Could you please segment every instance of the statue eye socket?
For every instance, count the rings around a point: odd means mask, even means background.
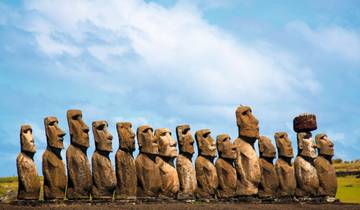
[[[104,130],[105,126],[105,124],[101,124],[103,125],[99,125],[97,128],[97,130]]]

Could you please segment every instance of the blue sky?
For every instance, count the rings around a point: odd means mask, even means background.
[[[107,120],[114,138],[114,151],[118,146],[115,124],[119,121],[131,121],[134,127],[147,123],[155,128],[168,127],[173,131],[178,124],[189,123],[194,131],[203,128],[211,128],[214,139],[219,133],[228,133],[234,140],[237,135],[235,109],[240,104],[250,105],[260,122],[260,133],[273,139],[275,131],[287,131],[296,147],[295,134],[292,130],[292,120],[297,114],[305,112],[316,113],[318,120],[318,130],[313,133],[326,132],[335,143],[335,156],[348,160],[360,158],[360,95],[360,4],[356,1],[254,1],[250,0],[148,1],[136,0],[122,1],[114,0],[106,1],[47,1],[33,0],[27,1],[0,1],[0,91],[1,95],[0,136],[0,176],[16,175],[15,159],[19,150],[19,132],[21,124],[30,123],[33,127],[38,152],[34,155],[41,174],[41,156],[46,146],[43,118],[47,116],[57,116],[61,127],[68,133],[66,110],[74,108],[82,109],[85,122],[89,125],[95,120]],[[91,133],[89,155],[93,154],[94,144]],[[65,146],[69,145],[69,134],[65,139]]]

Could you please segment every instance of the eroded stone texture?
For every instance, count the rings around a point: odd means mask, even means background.
[[[191,134],[189,125],[178,125],[176,129],[177,138],[179,146],[179,154],[176,160],[176,167],[179,178],[180,185],[180,189],[178,195],[178,199],[189,199],[194,198],[197,185],[196,175],[194,166],[192,164],[192,157],[194,153],[194,139]]]
[[[237,152],[237,157],[235,161],[235,165],[237,172],[238,179],[237,184],[237,195],[244,196],[256,195],[258,192],[258,186],[261,179],[261,175],[259,159],[254,148],[254,144],[259,137],[259,131],[258,120],[254,116],[250,107],[246,106],[239,106],[236,111],[236,117],[239,134],[238,138],[234,142]]]
[[[270,139],[264,136],[261,136],[258,143],[259,147],[260,158],[261,176],[261,181],[259,187],[259,191],[258,193],[260,197],[273,197],[277,195],[279,186],[279,180],[276,171],[275,167],[273,164],[273,160],[275,157],[276,153],[274,145],[272,144]]]
[[[68,148],[66,152],[66,156],[68,176],[68,182],[66,195],[69,200],[82,199],[89,199],[92,187],[92,178],[90,168],[90,164],[86,152],[89,145],[89,134],[88,136],[89,129],[87,125],[83,122],[82,118],[82,114],[80,110],[67,110],[67,118],[70,134],[71,143]]]
[[[137,136],[139,147],[140,152],[135,161],[137,178],[138,179],[137,196],[140,197],[158,197],[161,191],[162,183],[159,166],[156,164],[155,160],[159,152],[159,147],[155,137],[153,133],[153,129],[148,125],[144,125],[137,128]]]
[[[196,193],[196,197],[201,198],[214,198],[216,195],[216,190],[218,187],[218,179],[216,169],[213,163],[213,161],[216,156],[216,146],[214,140],[211,136],[211,133],[209,129],[198,130],[195,134],[195,138],[197,143],[198,149],[198,156],[195,162],[195,166],[197,182],[198,184]]]
[[[132,124],[129,122],[120,122],[116,124],[119,141],[119,148],[117,152],[115,157],[116,165],[116,173],[117,181],[116,194],[116,199],[127,199],[131,198],[132,199],[136,197],[137,179],[136,172],[135,161],[133,157],[133,152],[135,149],[135,135],[132,129]]]
[[[44,200],[60,199],[64,199],[65,195],[67,180],[65,169],[65,165],[62,159],[61,155],[61,151],[64,147],[63,144],[63,140],[65,133],[58,125],[58,119],[55,117],[45,117],[44,121],[47,143],[47,148],[43,154],[42,159],[42,168],[44,179],[43,191],[44,191]]]
[[[20,129],[20,137],[21,151],[17,157],[16,164],[17,162],[18,184],[19,182],[18,188],[18,192],[17,199],[22,200],[39,200],[40,190],[40,180],[38,174],[36,165],[33,159],[34,154],[36,153],[36,149],[32,133],[32,129],[30,125],[22,125]]]
[[[295,170],[293,165],[291,161],[294,155],[292,145],[287,133],[285,132],[276,132],[274,138],[275,138],[278,154],[278,158],[276,162],[275,167],[279,181],[279,195],[282,197],[291,197],[295,195],[296,189],[296,183]]]
[[[237,179],[236,170],[234,164],[236,157],[236,149],[231,140],[229,135],[225,134],[221,134],[217,136],[216,144],[219,156],[215,164],[216,169],[219,182],[219,185],[217,190],[217,194],[219,198],[228,198],[236,196]]]
[[[318,150],[318,155],[314,161],[318,176],[319,180],[319,195],[324,196],[330,196],[335,197],[337,189],[336,171],[332,165],[332,158],[334,154],[333,144],[331,140],[329,139],[327,135],[322,133],[323,134],[317,134],[315,138],[316,143]]]
[[[110,152],[112,152],[112,141],[113,137],[108,130],[108,123],[105,121],[95,121],[92,123],[92,127],[95,143],[96,149],[92,157],[92,177],[93,181],[92,192],[92,196],[93,200],[103,199],[107,199],[111,200],[116,186],[116,176],[109,157]]]

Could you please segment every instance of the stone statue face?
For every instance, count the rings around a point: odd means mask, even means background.
[[[292,145],[287,133],[285,132],[276,132],[274,136],[275,139],[278,152],[279,157],[280,156],[292,158],[294,156],[293,151]]]
[[[323,134],[317,134],[315,138],[317,149],[318,147],[318,153],[322,155],[326,155],[333,156],[334,154],[334,150],[333,146],[334,146],[333,142],[329,139],[327,135],[322,133]]]
[[[159,155],[165,157],[177,157],[176,142],[171,135],[171,133],[169,129],[165,128],[160,128],[155,130],[155,137],[159,145]]]
[[[231,139],[229,135],[225,134],[221,134],[217,136],[217,138],[216,143],[218,152],[220,157],[230,159],[236,159],[236,148],[231,141]]]
[[[195,133],[195,137],[198,147],[199,151],[199,155],[211,157],[216,157],[216,147],[214,139],[210,136],[211,133],[209,129],[201,129],[203,130],[199,130]]]
[[[258,143],[260,156],[263,157],[271,158],[275,158],[276,154],[275,148],[270,139],[264,136],[261,136]]]
[[[180,125],[176,127],[176,132],[179,145],[179,149],[181,153],[195,154],[194,153],[194,139],[190,131],[190,126],[188,125]]]
[[[315,150],[316,146],[313,142],[312,136],[311,132],[299,132],[301,133],[297,133],[297,140],[299,152],[299,155],[301,155],[305,157],[315,158],[316,157],[316,153]]]
[[[64,137],[66,133],[58,126],[58,119],[55,117],[53,117],[49,116],[51,117],[46,117],[44,120],[45,129],[47,141],[48,146],[55,148],[62,149],[64,148],[63,141]]]
[[[35,153],[36,151],[35,143],[34,142],[34,138],[32,133],[32,129],[30,125],[22,125],[20,130],[21,150],[22,151],[26,152]]]
[[[135,150],[135,135],[132,129],[132,124],[129,122],[120,122],[116,124],[118,135],[119,140],[119,144],[120,148],[131,152]]]
[[[89,134],[88,136],[89,129],[87,125],[83,122],[82,117],[82,112],[79,110],[68,110],[67,113],[67,119],[69,127],[71,142],[73,144],[83,147],[88,148],[89,146]]]
[[[238,130],[239,128],[239,136],[242,136],[251,138],[255,138],[255,139],[259,138],[259,123],[258,121],[252,113],[252,111],[250,107],[246,106],[239,106],[236,111],[236,115]]]
[[[153,133],[153,129],[149,126],[148,125],[144,125],[137,128],[137,136],[139,147],[140,152],[150,154],[159,154],[159,146]]]
[[[102,121],[94,121],[92,124],[92,128],[95,142],[96,150],[108,152],[112,152],[112,141],[113,137],[109,131],[108,128],[108,124],[106,121],[100,120]]]

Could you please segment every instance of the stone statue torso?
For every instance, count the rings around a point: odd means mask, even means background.
[[[116,154],[115,158],[116,164],[116,173],[117,181],[116,194],[116,198],[127,198],[131,197],[132,198],[136,197],[137,180],[135,163],[134,159],[131,154],[120,149],[119,149]]]
[[[236,170],[234,166],[232,164],[221,158],[220,158],[216,161],[215,165],[219,182],[218,191],[218,196],[221,198],[226,198],[235,196],[237,184],[237,179]]]
[[[18,192],[17,198],[20,200],[37,200],[39,199],[40,191],[40,180],[37,172],[37,168],[35,163],[33,159],[25,154],[21,152],[18,156],[16,161],[17,163],[18,179],[19,183]]]
[[[198,156],[195,162],[195,167],[198,186],[197,189],[197,197],[202,198],[210,198],[215,196],[217,187],[218,187],[218,179],[216,169],[214,165],[211,161],[206,158],[202,156]]]
[[[321,156],[318,156],[315,160],[315,168],[316,168],[319,180],[319,186],[320,184],[319,190],[319,194],[321,195],[330,196],[334,196],[336,195],[337,187],[336,172],[334,168],[328,160]]]
[[[137,196],[140,197],[148,196],[153,197],[157,197],[159,194],[161,190],[162,184],[162,182],[160,174],[160,170],[158,166],[155,161],[148,157],[148,155],[143,153],[140,153],[137,157],[135,161],[137,177],[138,181]]]
[[[285,161],[283,159],[279,158],[276,162],[275,167],[279,181],[279,194],[282,196],[291,196],[295,195],[296,187],[296,183],[295,170],[293,165],[292,164],[290,165]]]
[[[317,174],[316,168],[309,162],[300,156],[297,156],[294,163],[295,167],[295,172],[297,183],[297,188],[296,192],[297,196],[304,196],[317,195],[318,190],[319,186],[319,180]]]
[[[184,197],[193,197],[196,190],[197,184],[195,168],[193,166],[191,160],[181,154],[180,153],[176,160],[176,167],[179,179],[180,185],[180,190],[179,195],[180,195]]]
[[[162,182],[161,194],[168,197],[175,197],[177,194],[179,190],[179,181],[177,172],[175,167],[165,161],[160,157],[156,157],[156,162],[159,167],[161,176]]]
[[[274,165],[270,163],[266,160],[262,158],[260,158],[261,176],[261,182],[259,188],[259,196],[261,197],[276,196],[278,191],[279,186],[279,182],[277,174]]]

